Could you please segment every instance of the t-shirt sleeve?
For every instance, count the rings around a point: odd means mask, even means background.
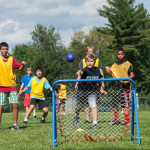
[[[129,73],[133,72],[133,68],[130,66],[128,70],[128,74],[131,74]]]
[[[13,56],[13,69],[16,68],[17,68],[17,69],[21,67],[21,66]]]
[[[83,60],[81,60],[78,66],[79,69],[83,69]]]
[[[20,82],[23,83],[24,83],[24,76],[23,76]]]
[[[83,73],[81,77],[85,76],[86,75],[87,69],[85,68],[80,70],[83,72]]]
[[[99,67],[97,68],[101,69],[102,68],[102,64],[100,60],[99,61]]]
[[[31,86],[31,80],[30,80],[27,86],[28,87],[30,88]]]
[[[44,86],[45,89],[49,89],[51,86],[48,81],[49,80],[45,79]]]

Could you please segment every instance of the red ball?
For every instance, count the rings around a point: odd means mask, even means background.
[[[66,57],[67,61],[69,62],[73,62],[75,60],[75,56],[72,54],[68,54]]]

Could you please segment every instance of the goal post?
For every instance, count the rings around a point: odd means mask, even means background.
[[[73,141],[74,142],[82,141],[84,142],[89,140],[94,141],[109,141],[122,140],[122,137],[131,137],[130,141],[138,140],[138,145],[141,144],[139,127],[137,107],[135,82],[129,78],[107,78],[103,79],[70,79],[58,80],[53,83],[52,88],[52,146],[55,147],[55,144],[59,142],[58,137],[63,137],[65,142]],[[87,125],[84,121],[86,120],[86,116],[84,112],[86,108],[81,104],[79,115],[80,116],[76,117],[78,107],[80,106],[79,100],[82,96],[82,100],[86,102],[87,98],[92,99],[90,94],[84,89],[84,93],[79,91],[75,89],[75,85],[78,81],[78,83],[85,83],[93,85],[92,83],[97,82],[95,83],[100,84],[103,80],[107,94],[99,94],[99,91],[96,95],[96,111],[98,116],[97,118],[98,128],[95,129],[90,127],[94,124],[92,116]],[[67,86],[66,90],[66,94],[63,99],[62,94],[56,98],[55,93],[57,84],[66,84]],[[116,117],[116,114],[114,110],[114,101],[123,98],[123,105],[121,101],[117,102],[117,109],[120,116],[120,121],[114,125],[111,125],[111,122],[114,117]],[[130,81],[132,89],[128,90],[119,87],[122,81]],[[94,110],[95,106],[89,106],[90,114],[88,115],[93,115]],[[77,119],[78,126],[74,127],[74,119]],[[127,116],[124,110],[128,110],[129,114]],[[128,122],[123,123],[126,119]],[[86,90],[86,84],[84,84]],[[137,133],[135,137],[135,132]],[[136,120],[136,123],[133,122]],[[135,129],[136,126],[136,130]]]

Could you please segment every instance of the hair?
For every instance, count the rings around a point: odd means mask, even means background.
[[[8,44],[6,42],[2,42],[1,44],[0,42],[0,49],[3,47],[8,47],[9,48]]]
[[[35,72],[38,70],[41,70],[43,74],[43,69],[40,67],[36,67]]]
[[[123,48],[119,48],[117,51],[118,54],[118,51],[122,51],[125,55],[125,52]]]
[[[27,67],[26,70],[32,70],[32,68],[31,67]]]
[[[94,48],[91,44],[90,46],[87,46],[86,51],[87,52],[89,48],[93,49],[94,52]]]
[[[87,61],[89,58],[94,60],[95,62],[96,60],[96,56],[93,54],[88,54],[87,56],[86,54],[85,60]]]

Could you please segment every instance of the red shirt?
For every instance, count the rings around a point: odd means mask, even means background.
[[[16,86],[12,87],[4,87],[0,86],[0,92],[4,92],[17,91],[17,90]],[[16,67],[17,69],[21,67],[21,66],[13,56],[13,71]],[[4,62],[6,62],[8,61],[3,59]]]

